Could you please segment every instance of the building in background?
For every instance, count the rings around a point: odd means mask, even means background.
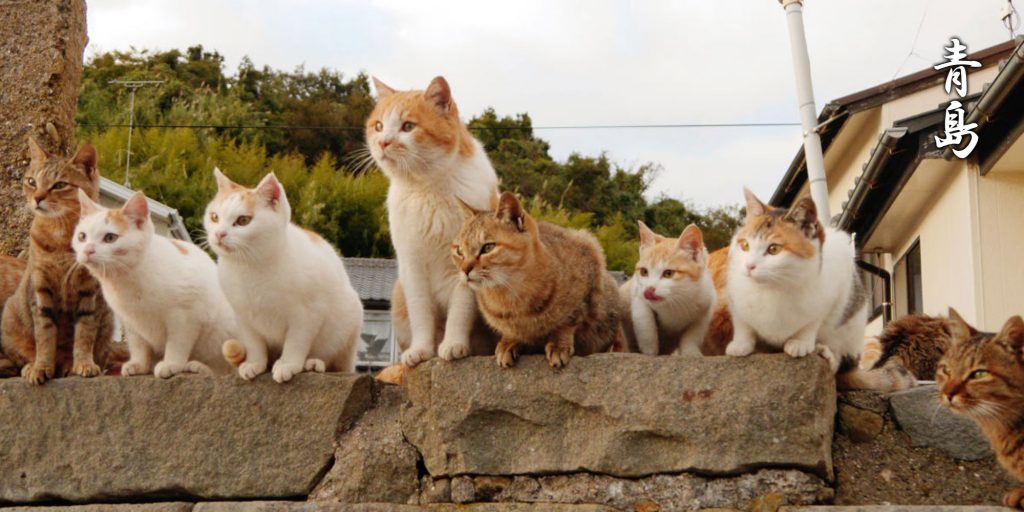
[[[150,214],[156,233],[166,237],[191,242],[191,238],[177,210],[147,197]],[[100,204],[107,208],[119,208],[136,192],[107,178],[101,177],[100,198]]]
[[[886,317],[896,318],[909,313],[945,314],[950,305],[981,330],[998,330],[1011,315],[1024,313],[1024,200],[1024,38],[1020,38],[968,55],[983,66],[969,71],[965,123],[977,121],[978,144],[965,161],[936,146],[935,137],[944,134],[944,115],[951,98],[944,89],[946,71],[929,69],[829,102],[819,116],[831,210],[837,227],[853,233],[866,268],[877,269],[867,280],[873,298],[869,335],[879,332]],[[806,166],[801,148],[769,202],[776,206],[788,206],[808,194]]]
[[[365,258],[344,258],[344,263],[351,282],[361,299],[364,310],[364,319],[363,330],[359,347],[357,351],[356,365],[358,369],[370,371],[380,369],[398,361],[400,350],[395,341],[391,321],[390,310],[392,289],[397,278],[397,264],[395,259]]]

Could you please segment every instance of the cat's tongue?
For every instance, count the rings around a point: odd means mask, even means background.
[[[646,299],[650,301],[655,302],[662,300],[662,297],[658,296],[655,292],[653,288],[645,289],[643,294]]]

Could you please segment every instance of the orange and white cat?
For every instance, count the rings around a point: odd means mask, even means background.
[[[656,234],[641,221],[639,225],[640,235],[639,258],[634,275],[620,287],[620,295],[624,310],[623,327],[630,351],[653,355],[664,354],[701,355],[701,349],[714,310],[716,290],[706,266],[708,256],[700,229],[692,224],[686,227],[678,238],[669,238]]]
[[[352,372],[363,319],[362,304],[350,281],[342,261],[335,249],[321,236],[290,223],[291,211],[284,188],[273,174],[268,174],[253,190],[236,184],[215,168],[218,192],[205,211],[204,224],[210,245],[218,256],[218,273],[220,285],[237,318],[239,339],[226,341],[222,349],[227,360],[237,366],[239,375],[248,381],[265,372],[271,357],[277,357],[271,371],[274,380],[281,383],[304,371],[331,371]]]
[[[390,230],[397,257],[399,278],[393,291],[392,306],[393,324],[399,345],[403,348],[402,361],[406,366],[414,366],[437,355],[446,360],[493,352],[494,336],[479,318],[473,291],[458,279],[459,273],[450,261],[450,245],[464,222],[460,201],[478,210],[487,209],[497,192],[497,176],[481,145],[470,133],[461,120],[448,84],[443,77],[435,77],[425,90],[397,91],[374,79],[379,100],[366,125],[366,140],[371,156],[390,181],[387,202]]]

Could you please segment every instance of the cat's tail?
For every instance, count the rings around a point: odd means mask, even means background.
[[[916,382],[914,375],[905,368],[897,364],[893,363],[866,370],[856,366],[852,366],[844,371],[840,371],[836,376],[837,387],[841,390],[870,390],[882,392],[891,392],[909,388],[914,386]]]
[[[222,344],[222,354],[226,361],[234,367],[239,367],[246,359],[246,348],[242,343],[235,339],[229,339]]]

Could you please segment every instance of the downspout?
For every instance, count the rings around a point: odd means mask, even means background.
[[[888,271],[862,260],[857,260],[857,265],[863,270],[877,276],[884,281],[883,294],[882,313],[883,319],[883,328],[893,319],[892,282],[891,274]]]
[[[804,143],[804,149],[810,193],[816,207],[819,219],[823,225],[830,225],[830,214],[828,200],[828,192],[820,137],[816,128],[817,120],[810,69],[810,65],[802,17],[802,0],[779,0],[785,10],[790,38],[790,43],[797,89],[797,93]]]
[[[989,121],[991,116],[1000,107],[1014,87],[1024,76],[1024,42],[1017,46],[993,81],[984,91],[974,108],[970,111],[964,124],[977,123],[976,132],[981,130]],[[953,146],[945,148],[942,157],[946,160],[953,159]],[[1018,38],[1018,40],[1024,41],[1024,38]]]
[[[872,150],[869,160],[863,167],[862,175],[855,180],[855,187],[850,193],[849,200],[843,203],[843,209],[837,223],[839,229],[848,230],[867,197],[869,192],[875,188],[882,170],[893,153],[896,146],[900,139],[908,133],[909,129],[905,127],[889,128],[883,133],[877,145]]]

